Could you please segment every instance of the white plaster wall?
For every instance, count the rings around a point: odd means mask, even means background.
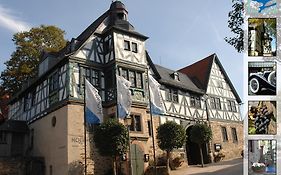
[[[138,64],[145,65],[146,67],[147,63],[146,61],[145,46],[145,42],[138,39],[134,37],[131,37],[127,35],[115,33],[113,34],[114,40],[114,48],[116,61],[117,59]],[[138,52],[136,53],[135,53],[131,51],[124,50],[124,40],[130,41],[130,43],[135,42],[133,43],[137,43],[138,48]],[[132,46],[131,47],[132,49]]]
[[[53,175],[62,175],[67,174],[68,163],[67,158],[68,160],[67,147],[67,105],[59,109],[36,121],[30,125],[30,129],[34,129],[34,143],[32,153],[33,157],[34,156],[44,157],[45,161],[46,169],[46,175],[50,175],[50,166],[52,166],[53,171]],[[54,128],[52,125],[52,119],[55,115],[56,119],[56,124]]]

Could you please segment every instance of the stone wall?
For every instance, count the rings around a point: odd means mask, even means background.
[[[221,144],[223,150],[219,151],[225,155],[225,157],[224,159],[229,159],[240,158],[241,156],[241,152],[243,149],[244,142],[243,127],[243,122],[236,122],[226,121],[228,122],[220,121],[212,121],[210,122],[211,126],[213,135],[213,138],[211,142],[211,149],[214,154],[214,150],[215,152],[214,144]],[[226,127],[228,139],[227,141],[223,141],[222,131],[221,127]],[[238,142],[234,141],[232,133],[231,128],[236,128]]]
[[[6,158],[0,158],[0,175],[24,175],[25,169],[24,171],[25,166],[24,166],[25,164],[23,159]]]
[[[71,173],[74,175],[79,175],[79,173],[72,173],[77,171],[82,167],[84,170],[85,161],[84,128],[84,106],[76,104],[69,104],[68,107],[68,117],[67,121],[68,135],[67,133],[68,141],[68,157],[69,173]],[[85,136],[87,136],[86,140],[86,144],[87,150],[86,148],[87,168],[87,174],[102,175],[106,173],[111,167],[111,159],[107,157],[104,157],[99,154],[97,149],[94,144],[93,137],[93,132],[88,129]],[[75,170],[73,170],[73,164],[77,164]]]

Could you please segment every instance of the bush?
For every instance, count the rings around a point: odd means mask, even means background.
[[[178,168],[182,166],[184,162],[184,159],[180,157],[176,157],[176,158],[172,160],[172,163],[174,167],[174,169]]]
[[[165,166],[160,166],[162,167],[157,167],[157,174],[160,175],[169,175]],[[155,175],[154,172],[154,167],[153,166],[149,166],[146,170],[144,175]]]

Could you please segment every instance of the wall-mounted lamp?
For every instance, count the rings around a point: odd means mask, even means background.
[[[127,154],[126,153],[122,153],[124,154],[120,154],[122,155],[120,156],[122,161],[127,161]]]
[[[144,162],[149,162],[149,154],[144,154]]]
[[[215,144],[214,145],[215,151],[219,152],[222,148],[222,145],[217,143]]]

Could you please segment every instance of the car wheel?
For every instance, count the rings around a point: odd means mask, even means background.
[[[251,92],[255,94],[259,92],[260,88],[260,86],[259,82],[256,78],[252,78],[249,82],[249,87]]]
[[[269,74],[268,79],[268,80],[272,85],[276,86],[276,73],[277,72],[273,71]]]

